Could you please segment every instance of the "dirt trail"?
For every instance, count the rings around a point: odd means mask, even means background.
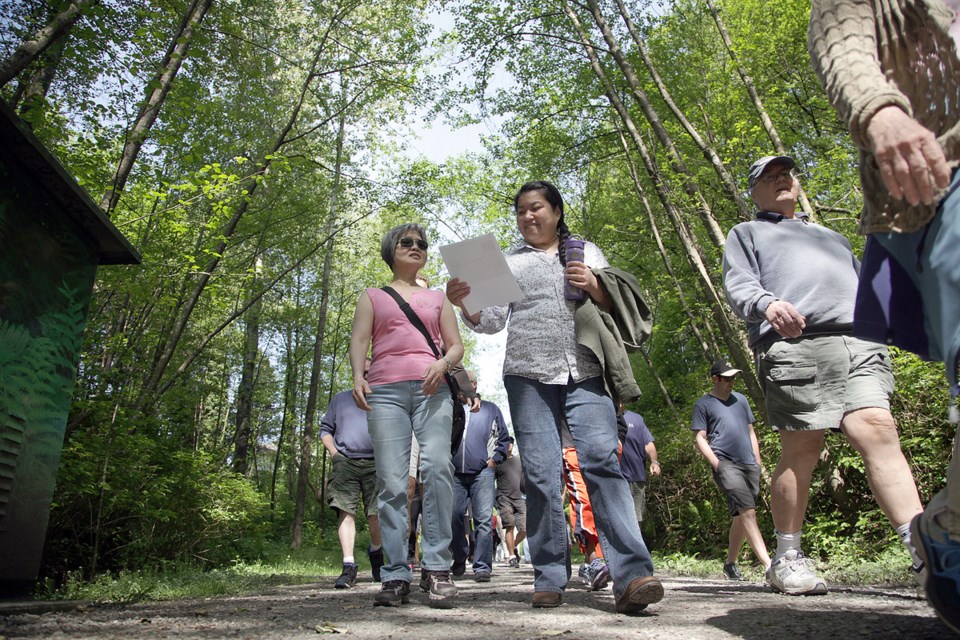
[[[142,638],[191,639],[195,638],[298,639],[343,634],[351,638],[412,638],[428,640],[483,640],[660,638],[667,640],[745,638],[755,640],[789,640],[795,638],[881,639],[937,640],[955,638],[913,590],[834,585],[828,596],[788,597],[771,593],[764,584],[661,576],[667,591],[662,602],[650,607],[646,615],[629,617],[616,613],[610,588],[594,593],[573,581],[566,591],[562,607],[551,610],[531,609],[532,569],[527,566],[516,569],[497,566],[491,583],[476,584],[466,576],[457,583],[462,588],[457,609],[438,610],[427,607],[425,594],[413,593],[410,604],[399,608],[372,607],[372,598],[379,588],[364,575],[352,590],[333,590],[333,576],[310,585],[280,588],[256,595],[124,605],[97,605],[43,613],[13,612],[0,606],[0,637],[10,640],[25,638],[57,638],[107,640]]]

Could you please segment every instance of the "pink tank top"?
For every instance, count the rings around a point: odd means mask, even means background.
[[[373,305],[374,319],[372,338],[372,362],[366,379],[371,386],[411,380],[422,380],[425,369],[437,359],[423,335],[410,321],[393,298],[381,289],[369,287],[366,291]],[[442,290],[425,290],[414,292],[409,301],[411,307],[423,323],[439,349],[439,323],[444,297]]]

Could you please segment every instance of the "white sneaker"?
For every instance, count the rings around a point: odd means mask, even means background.
[[[766,576],[768,582],[774,591],[790,595],[821,595],[827,593],[826,582],[814,573],[803,553],[797,550],[790,550],[785,553],[783,557],[775,561],[767,571]]]

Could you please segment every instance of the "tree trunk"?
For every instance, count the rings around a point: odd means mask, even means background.
[[[66,34],[88,8],[98,3],[100,0],[74,0],[68,4],[66,9],[54,17],[50,23],[36,33],[29,39],[22,42],[7,59],[0,61],[0,86],[4,85],[14,78],[55,42]]]
[[[254,181],[248,188],[248,194],[237,206],[233,215],[221,231],[217,242],[211,250],[212,257],[204,266],[193,289],[187,297],[161,349],[156,363],[145,380],[137,405],[142,410],[148,408],[156,398],[159,384],[187,327],[192,314],[226,251],[229,242],[246,212],[260,182]],[[310,71],[301,86],[299,96],[286,123],[253,175],[261,175],[271,166],[273,157],[285,143],[288,136],[299,119],[309,87],[315,78],[323,46],[315,52]]]
[[[276,500],[276,488],[288,426],[292,422],[296,420],[296,387],[298,366],[296,353],[299,342],[299,323],[293,333],[288,330],[286,337],[286,362],[283,392],[283,407],[280,432],[277,443],[277,449],[274,459],[270,491],[270,517],[272,522],[275,514]],[[299,279],[298,277],[297,298],[297,307],[299,310]]]
[[[323,358],[323,350],[329,294],[328,287],[335,242],[333,233],[338,213],[338,194],[340,185],[346,109],[340,110],[333,184],[331,190],[329,216],[327,226],[328,243],[321,278],[321,299],[310,382],[302,430],[300,436],[300,455],[291,548],[298,549],[302,542],[302,532],[311,464],[312,442],[314,431],[316,410],[319,393],[320,375]],[[344,84],[341,104],[346,105],[346,88]]]
[[[683,217],[674,205],[657,166],[626,107],[620,99],[606,75],[594,48],[578,17],[564,0],[564,9],[577,29],[594,73],[603,86],[607,99],[619,116],[633,143],[642,158],[646,172],[653,184],[659,200],[676,231],[692,270],[707,294],[706,302],[735,363],[744,373],[744,380],[751,397],[758,406],[762,406],[763,395],[750,363],[749,350],[741,331],[737,329],[728,315],[725,304],[712,280],[701,255],[695,239],[686,227]]]
[[[751,76],[747,72],[741,65],[719,11],[712,0],[706,0],[707,5],[717,27],[729,56],[737,70],[746,89],[751,98],[763,125],[778,155],[787,155],[786,150],[772,121],[765,108]],[[813,210],[801,186],[800,195],[800,203],[803,210],[811,219],[815,219]]]
[[[22,91],[18,90],[18,95],[14,100],[20,104],[19,112],[21,117],[27,122],[31,122],[31,112],[38,109],[42,110],[44,102],[58,70],[64,51],[65,37],[50,47],[38,58],[39,62],[26,82],[22,84]]]
[[[719,225],[710,207],[695,181],[694,176],[681,157],[673,140],[643,89],[634,68],[624,54],[600,10],[596,0],[587,0],[594,21],[601,32],[610,52],[626,80],[637,103],[658,139],[667,151],[673,170],[679,175],[685,191],[699,203],[698,213],[711,241],[715,247],[722,249],[725,243],[725,235]]]
[[[161,107],[186,56],[196,30],[201,23],[213,0],[193,0],[172,39],[157,74],[148,85],[148,94],[135,122],[128,133],[117,169],[112,182],[101,198],[100,206],[109,216],[116,205],[123,190],[138,155],[160,111]]]
[[[683,287],[673,267],[667,250],[663,242],[658,225],[649,202],[647,198],[626,140],[621,129],[618,126],[618,135],[625,152],[625,157],[637,195],[646,214],[650,228],[666,271],[673,283],[682,309],[686,317],[690,328],[697,339],[705,358],[709,359],[712,353],[716,353],[716,345],[709,345],[699,329],[699,320],[693,312],[687,302]],[[709,323],[705,327],[710,328]]]
[[[245,475],[248,471],[249,447],[251,442],[254,382],[259,351],[261,299],[258,298],[245,315],[245,345],[241,376],[237,393],[236,427],[234,439],[234,452],[232,466],[235,472]],[[261,269],[261,260],[258,252],[254,258],[254,276],[250,284],[251,293],[257,289],[257,275]]]
[[[743,199],[736,180],[727,169],[716,150],[708,144],[676,104],[663,81],[636,26],[630,17],[622,0],[616,0],[617,7],[645,65],[661,96],[674,116],[713,167],[726,191],[737,207],[742,219],[748,220],[752,218],[750,205]]]

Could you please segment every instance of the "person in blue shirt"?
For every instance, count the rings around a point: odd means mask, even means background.
[[[716,360],[711,367],[712,390],[695,403],[691,428],[695,434],[697,448],[711,466],[714,479],[726,495],[732,521],[729,533],[727,556],[723,571],[732,580],[744,580],[736,564],[743,542],[747,541],[766,570],[772,564],[757,522],[756,505],[762,468],[758,441],[753,427],[754,417],[746,397],[733,390],[735,378],[740,371],[724,360]]]

